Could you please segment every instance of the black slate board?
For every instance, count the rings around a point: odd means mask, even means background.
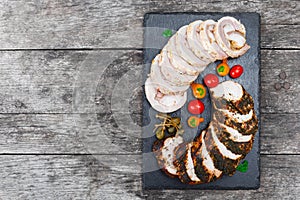
[[[174,32],[184,25],[186,25],[193,21],[210,19],[217,20],[224,16],[232,16],[238,19],[245,25],[247,42],[251,47],[249,51],[238,59],[229,59],[227,63],[231,66],[238,64],[244,66],[244,73],[240,78],[233,80],[243,85],[247,92],[251,94],[254,99],[255,105],[255,110],[260,122],[259,98],[260,89],[260,16],[256,13],[147,13],[144,17],[144,68],[143,81],[145,81],[150,70],[150,65],[152,60],[155,56],[167,42],[169,38],[162,37],[162,32],[166,29],[170,29]],[[252,150],[245,158],[249,163],[248,171],[244,173],[238,171],[232,176],[224,176],[217,181],[205,184],[191,185],[181,183],[178,178],[171,178],[159,169],[155,158],[151,151],[152,145],[156,139],[153,130],[155,124],[161,121],[155,118],[156,111],[152,109],[144,94],[143,101],[143,186],[144,189],[255,189],[259,188],[260,182],[259,159],[259,146],[260,124],[259,125],[259,130],[256,134]],[[202,100],[206,107],[205,111],[201,116],[205,118],[205,122],[201,124],[197,130],[187,127],[186,121],[183,121],[185,132],[184,136],[185,140],[190,140],[202,130],[205,129],[210,121],[211,115],[210,111],[211,109],[210,98],[209,94]],[[219,62],[215,62],[210,64],[200,75],[196,81],[201,83],[204,76],[209,73],[215,73],[215,68]],[[171,114],[179,116],[186,120],[190,115],[187,111],[187,104],[181,109]],[[188,91],[188,101],[194,99],[190,88]],[[220,82],[232,79],[228,76],[224,77],[219,77]]]

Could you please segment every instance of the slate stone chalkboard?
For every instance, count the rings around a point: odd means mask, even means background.
[[[174,34],[181,26],[186,25],[195,20],[205,20],[210,19],[217,20],[224,16],[232,16],[238,19],[246,28],[246,34],[247,42],[251,47],[246,54],[236,59],[229,59],[227,63],[231,66],[238,64],[244,66],[244,72],[242,76],[234,81],[243,85],[247,92],[251,94],[254,100],[256,113],[260,122],[259,100],[260,88],[260,16],[256,13],[149,13],[144,16],[144,68],[143,81],[145,81],[150,71],[150,65],[152,60],[155,56],[167,42],[169,38],[163,37],[163,31],[170,28]],[[181,183],[178,178],[171,178],[159,169],[155,158],[151,151],[152,145],[156,138],[153,132],[154,124],[161,121],[155,118],[156,111],[152,109],[144,94],[143,105],[143,188],[146,189],[255,189],[259,188],[260,181],[259,160],[259,146],[260,124],[258,132],[256,134],[252,150],[248,154],[244,160],[247,160],[249,164],[247,172],[243,173],[238,171],[232,176],[224,176],[217,181],[204,184],[194,185],[189,185]],[[211,112],[210,96],[209,94],[202,100],[206,107],[202,115],[206,121],[200,125],[197,131],[188,127],[185,120],[183,121],[185,132],[184,139],[188,141],[195,137],[202,130],[206,128],[211,118]],[[199,76],[196,82],[201,82],[204,76],[209,73],[215,73],[215,69],[219,61],[211,64]],[[186,104],[182,109],[171,114],[179,116],[186,120],[189,117]],[[232,79],[228,76],[220,78],[220,82]],[[191,90],[189,88],[188,93],[188,99],[193,99]]]

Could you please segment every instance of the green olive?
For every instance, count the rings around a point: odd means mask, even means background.
[[[174,133],[176,129],[174,129],[176,128],[172,126],[168,128],[168,132],[172,134],[173,133]]]
[[[156,134],[155,132],[157,139],[161,140],[162,139],[163,139],[165,134],[163,129],[164,128],[160,127],[156,130]]]

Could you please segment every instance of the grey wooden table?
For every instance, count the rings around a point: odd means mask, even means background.
[[[255,0],[249,1],[241,0],[228,2],[205,0],[178,1],[138,0],[125,1],[119,0],[73,0],[19,1],[0,1],[0,135],[0,199],[182,199],[299,199],[300,189],[300,122],[300,67],[299,63],[300,51],[300,4],[298,0],[271,0],[265,1]],[[118,119],[118,116],[130,116],[131,121],[138,125],[141,121],[141,83],[138,75],[142,72],[142,22],[144,13],[157,11],[180,12],[186,11],[235,12],[251,11],[261,13],[261,85],[262,89],[261,100],[262,123],[261,138],[261,186],[259,190],[241,191],[208,191],[193,190],[141,191],[141,137],[136,126],[133,134],[120,125],[128,123],[124,118]],[[131,90],[129,102],[118,101],[115,95],[120,86]],[[277,82],[280,86],[286,82],[290,83],[290,87],[277,90],[273,87]],[[128,111],[118,109],[127,103]],[[279,77],[280,72],[286,72],[287,78]],[[108,66],[98,64],[111,60]]]

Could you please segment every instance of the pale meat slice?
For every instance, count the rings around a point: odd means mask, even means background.
[[[152,82],[156,84],[158,87],[160,92],[164,94],[168,94],[183,93],[189,88],[189,85],[181,86],[177,86],[173,84],[173,83],[169,81],[162,75],[161,70],[158,64],[158,60],[160,59],[160,55],[158,55],[153,59],[152,63],[149,77],[151,78]]]
[[[164,171],[169,175],[172,176],[176,176],[177,174],[177,169],[174,165],[173,162],[175,161],[176,157],[175,150],[179,145],[183,143],[183,138],[180,136],[175,136],[173,137],[169,137],[163,140],[157,140],[153,145],[153,151],[156,157],[160,168]]]
[[[216,41],[213,31],[215,26],[216,22],[212,20],[206,20],[201,23],[199,27],[200,31],[199,37],[200,35],[200,40],[203,46],[214,59],[215,57],[215,60],[222,60],[227,58],[229,56],[221,49]]]
[[[164,48],[163,50],[160,57],[159,63],[161,70],[161,72],[166,79],[175,84],[179,86],[183,86],[190,85],[196,78],[197,80],[198,75],[193,75],[193,76],[185,74],[184,74],[180,72],[172,66],[168,57],[167,52]]]
[[[187,41],[189,46],[195,55],[208,64],[215,61],[215,58],[210,55],[207,51],[202,45],[200,40],[199,39],[200,30],[199,27],[202,22],[202,20],[198,20],[189,24],[187,28]]]
[[[206,66],[207,66],[207,62],[204,61],[197,57],[190,48],[188,44],[186,39],[186,35],[187,25],[182,27],[177,31],[176,36],[175,44],[177,52],[181,57],[191,65],[194,66],[198,67],[203,71]]]
[[[177,94],[164,94],[160,92],[160,88],[156,84],[152,82],[151,78],[148,78],[145,83],[145,91],[147,99],[151,105],[153,109],[157,110],[158,112],[167,113],[173,112],[177,110],[182,107],[185,103],[187,99],[187,94],[186,92]]]
[[[229,139],[235,142],[250,142],[252,140],[253,136],[254,135],[244,135],[235,129],[231,127],[225,125],[221,123],[218,123],[219,126],[225,131],[230,134]]]
[[[227,16],[220,19],[217,23],[214,28],[214,33],[216,40],[218,44],[230,57],[235,58],[240,56],[247,52],[247,51],[250,47],[246,42],[246,31],[244,25],[242,24],[236,19],[232,17]]]
[[[227,100],[228,101],[237,101],[243,98],[244,92],[243,87],[239,84],[233,81],[224,81],[217,86],[213,88],[210,88],[210,90],[212,98],[222,98]]]
[[[173,35],[169,40],[169,41],[163,50],[165,50],[167,51],[170,62],[176,69],[184,74],[193,75],[197,75],[202,71],[201,68],[196,67],[191,65],[184,60],[183,58],[178,55],[175,45],[176,35]]]

